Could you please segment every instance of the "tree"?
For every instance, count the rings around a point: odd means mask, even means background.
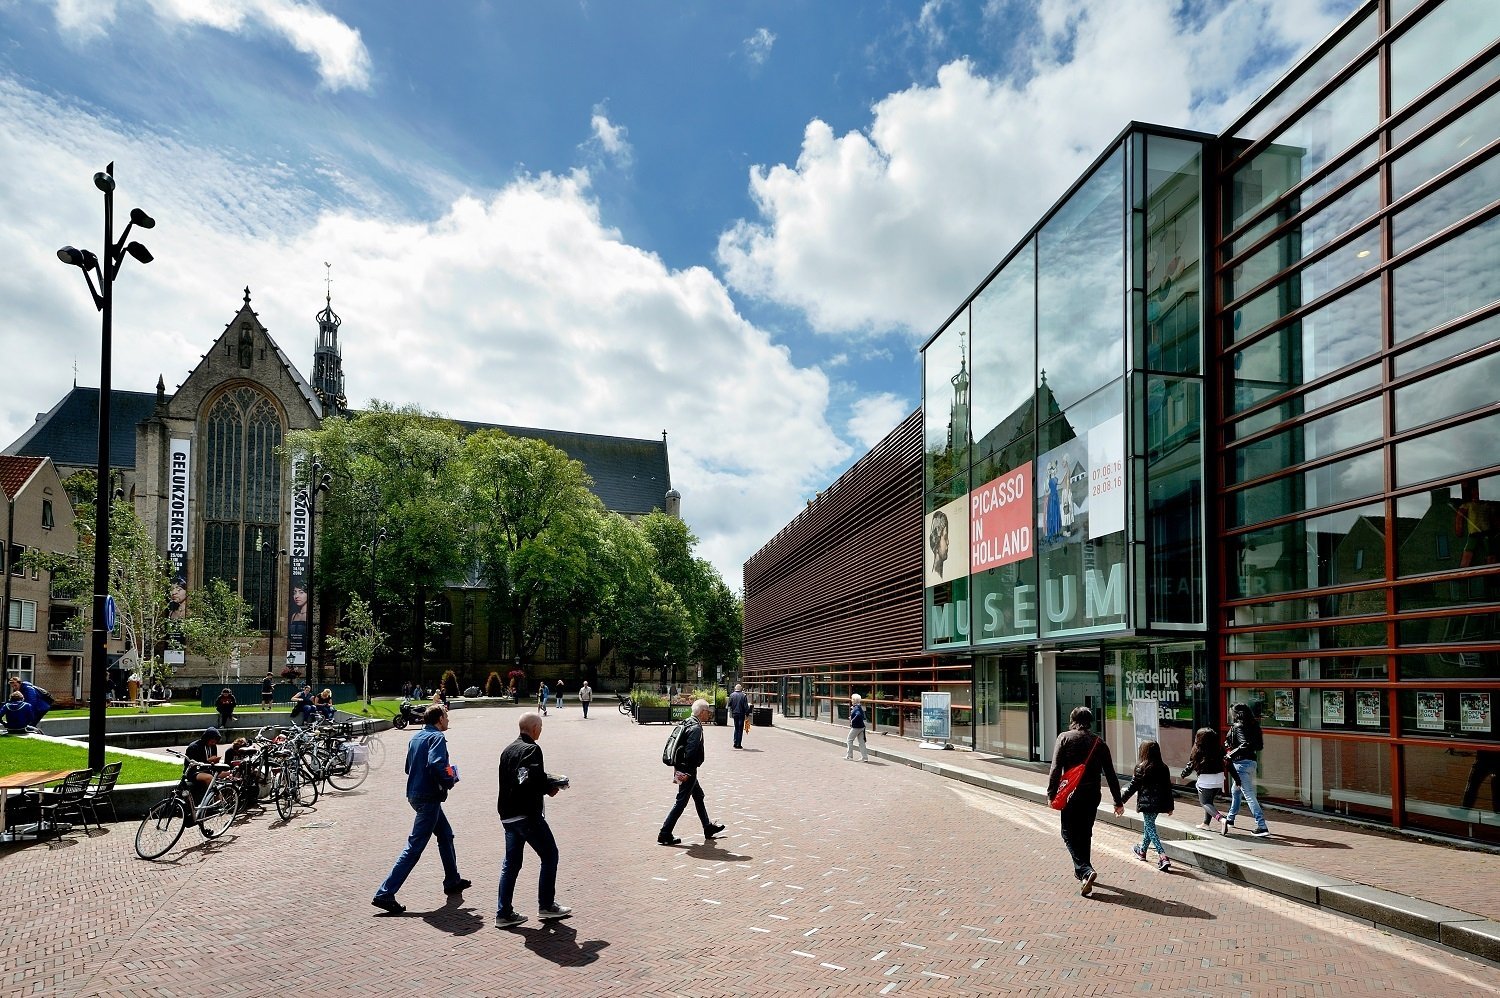
[[[695,638],[694,655],[705,667],[704,680],[716,684],[726,672],[737,673],[741,657],[741,646],[743,631],[743,607],[740,599],[714,572],[710,577],[709,590],[704,605],[704,617],[702,626]]]
[[[386,635],[379,627],[371,608],[358,594],[351,592],[342,622],[328,641],[328,648],[335,661],[344,666],[361,669],[364,701],[369,705],[369,669],[375,657],[384,645]]]
[[[230,666],[253,642],[253,630],[251,624],[251,606],[222,579],[214,579],[192,593],[187,605],[187,615],[181,623],[181,636],[186,652],[203,658],[216,674],[220,685],[228,684]]]

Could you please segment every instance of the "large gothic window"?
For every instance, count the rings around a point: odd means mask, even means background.
[[[226,392],[211,407],[206,422],[206,461],[203,511],[204,529],[204,580],[223,579],[251,605],[253,626],[259,629],[273,629],[275,622],[276,583],[281,515],[281,463],[276,454],[283,437],[281,418],[271,399],[251,387],[239,387]]]

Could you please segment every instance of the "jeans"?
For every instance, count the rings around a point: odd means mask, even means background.
[[[513,912],[513,897],[517,879],[523,864],[525,846],[529,844],[539,857],[541,864],[538,886],[539,906],[543,909],[554,907],[559,854],[555,839],[545,818],[539,815],[504,824],[505,853],[500,876],[497,914]]]
[[[436,800],[423,800],[408,798],[408,802],[416,813],[412,831],[403,850],[385,881],[377,891],[376,898],[392,898],[402,886],[419,860],[429,840],[435,836],[444,870],[444,889],[456,884],[462,879],[457,868],[453,831],[443,811],[441,802]]]
[[[737,748],[741,748],[743,739],[746,716],[741,714],[739,715],[731,715],[732,722],[734,726],[733,741],[733,746]]]
[[[1100,800],[1096,798],[1080,802],[1076,796],[1061,812],[1061,834],[1073,863],[1076,880],[1083,880],[1088,873],[1093,871],[1091,863],[1091,839]]]
[[[1197,786],[1197,791],[1200,803],[1204,811],[1203,826],[1211,826],[1213,821],[1220,816],[1216,806],[1216,799],[1220,788],[1212,786]]]
[[[1256,760],[1242,759],[1232,763],[1239,778],[1232,791],[1230,809],[1225,821],[1232,823],[1239,811],[1243,799],[1256,823],[1257,829],[1266,827],[1264,815],[1255,793],[1254,784],[1257,767]]]
[[[589,706],[591,701],[587,700],[580,700],[582,710],[582,714],[585,719],[588,717]]]
[[[1140,846],[1143,852],[1153,844],[1159,856],[1166,856],[1158,834],[1156,823],[1158,815],[1156,813],[1142,812],[1141,814],[1143,825],[1143,838]]]
[[[846,752],[845,759],[852,759],[854,747],[858,744],[864,761],[868,761],[868,750],[866,740],[866,728],[850,728],[846,737]]]
[[[695,774],[678,785],[675,801],[665,820],[661,830],[661,837],[670,836],[689,799],[693,801],[697,815],[706,833],[713,823],[707,813],[702,789]]]

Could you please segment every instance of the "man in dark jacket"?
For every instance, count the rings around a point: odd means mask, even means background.
[[[35,715],[30,705],[25,701],[24,696],[20,691],[11,692],[10,697],[3,710],[3,723],[6,730],[14,734],[23,734],[27,732],[35,719]]]
[[[743,691],[741,684],[736,684],[728,699],[728,710],[734,726],[733,747],[737,749],[743,748],[742,741],[745,730],[745,723],[750,711],[750,707],[747,696]]]
[[[448,713],[440,706],[435,705],[427,708],[423,718],[425,727],[409,741],[405,770],[407,774],[407,800],[417,815],[407,843],[388,876],[378,889],[372,901],[372,905],[396,916],[407,910],[396,901],[396,894],[417,863],[429,840],[436,837],[444,872],[444,893],[452,896],[473,885],[458,873],[453,831],[441,807],[449,791],[459,781],[457,771],[449,759],[445,734],[448,727]]]
[[[693,703],[691,716],[687,719],[673,776],[678,788],[675,801],[658,835],[658,843],[664,845],[678,845],[682,840],[672,835],[675,825],[691,797],[703,828],[705,840],[711,840],[724,830],[725,825],[714,823],[708,815],[697,773],[705,759],[702,723],[712,718],[713,709],[706,700],[698,699]]]
[[[538,887],[539,917],[543,921],[570,917],[571,908],[556,904],[555,893],[559,855],[555,839],[545,818],[544,797],[554,796],[568,785],[566,777],[552,776],[545,771],[543,754],[537,742],[543,727],[542,715],[528,711],[519,718],[519,737],[503,750],[499,763],[499,792],[497,808],[504,829],[505,853],[501,872],[497,910],[497,927],[505,928],[523,923],[527,919],[514,910],[513,897],[517,879],[523,863],[525,846],[529,844],[539,857],[541,864]]]
[[[1123,800],[1108,745],[1091,731],[1092,713],[1088,707],[1077,707],[1070,713],[1070,729],[1060,734],[1055,743],[1047,789],[1048,800],[1056,799],[1062,776],[1070,767],[1087,763],[1076,787],[1064,791],[1072,794],[1061,810],[1061,834],[1074,866],[1075,878],[1081,882],[1081,895],[1089,896],[1097,875],[1091,864],[1091,839],[1098,807],[1101,802],[1100,775],[1107,780],[1113,800],[1115,815],[1123,814]]]

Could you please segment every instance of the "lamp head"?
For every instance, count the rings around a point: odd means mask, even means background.
[[[78,267],[86,271],[97,269],[97,258],[91,251],[70,246],[64,246],[57,251],[57,256],[60,261],[68,265]]]
[[[115,189],[115,179],[108,173],[100,171],[94,175],[94,181],[96,188],[105,193],[112,193]]]
[[[154,218],[139,208],[133,208],[130,213],[130,219],[131,223],[139,227],[148,229],[153,228],[156,224]]]
[[[128,254],[139,262],[144,264],[149,263],[153,260],[153,256],[149,250],[143,245],[136,241],[132,241],[124,248]]]

